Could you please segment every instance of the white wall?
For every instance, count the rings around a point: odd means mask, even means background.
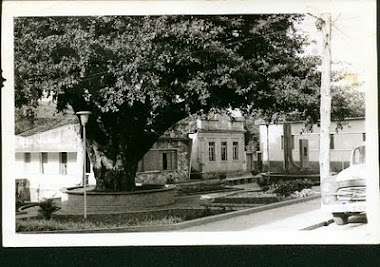
[[[70,124],[72,125],[67,125],[43,132],[28,136],[16,136],[15,148],[16,152],[47,152],[70,151],[75,152],[82,148],[82,145],[80,135],[80,124]]]
[[[16,164],[15,179],[28,179],[30,184],[31,197],[31,201],[40,201],[42,198],[59,197],[65,198],[66,195],[60,192],[60,188],[82,185],[83,161],[83,150],[81,140],[79,134],[77,125],[69,125],[45,132],[26,137],[16,136],[16,153],[15,158]],[[61,175],[60,153],[67,152],[67,175]],[[47,153],[48,160],[44,166],[42,174],[42,152]],[[95,185],[96,183],[91,167],[91,172],[89,176],[89,184]],[[31,163],[25,163],[25,153],[31,153]]]
[[[192,155],[192,166],[196,169],[202,172],[212,172],[235,171],[242,171],[246,170],[246,156],[244,150],[244,134],[240,133],[207,133],[203,132],[201,133],[197,133],[194,139]],[[215,160],[210,162],[208,152],[208,146],[209,142],[215,142]],[[222,162],[221,158],[221,142],[227,142],[227,160]],[[233,160],[233,142],[238,142],[238,154],[239,156],[237,160]]]
[[[330,133],[334,135],[334,149],[330,150],[331,161],[349,161],[350,152],[355,146],[360,145],[363,141],[363,134],[365,131],[365,119],[358,119],[356,120],[348,120],[344,122],[343,128],[337,131],[335,122],[331,123]],[[309,139],[309,161],[318,161],[319,157],[319,136],[320,128],[316,125],[313,126],[313,132],[304,132],[305,128],[304,123],[295,123],[291,125],[292,131],[292,135],[294,135],[294,142],[293,157],[297,162],[299,159],[299,139]],[[281,137],[283,134],[283,124],[277,125],[269,125],[269,155],[271,161],[283,161],[283,154],[284,152],[281,148]],[[260,149],[263,153],[263,161],[268,161],[267,144],[267,127],[264,125],[260,125]]]

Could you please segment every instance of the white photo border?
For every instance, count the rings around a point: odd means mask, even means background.
[[[345,0],[341,1],[313,1],[309,0],[295,1],[266,0],[268,1],[250,0],[252,1],[3,1],[2,32],[2,62],[3,76],[6,80],[2,89],[2,173],[3,246],[9,247],[94,246],[128,246],[199,245],[242,245],[265,244],[371,244],[379,242],[379,210],[378,137],[377,98],[376,11],[376,1],[372,0],[362,1]],[[362,47],[361,59],[365,70],[366,98],[366,112],[367,154],[369,172],[375,175],[368,181],[368,188],[371,207],[368,213],[368,232],[362,235],[356,236],[351,235],[348,231],[317,233],[311,231],[277,232],[221,232],[183,233],[171,232],[98,234],[15,234],[15,191],[14,178],[11,173],[15,167],[14,153],[14,93],[13,24],[13,18],[19,16],[53,16],[128,15],[194,14],[246,14],[269,13],[309,13],[318,14],[332,12],[338,10],[342,12],[357,13],[361,20],[364,39],[360,40]]]

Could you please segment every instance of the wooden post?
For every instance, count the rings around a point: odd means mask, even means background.
[[[270,168],[271,170],[270,161],[270,153],[269,146],[270,148],[269,143],[269,124],[266,124],[267,134],[267,151],[268,161],[268,165],[267,178],[269,182],[270,180]]]
[[[331,91],[330,89],[331,73],[331,14],[323,14],[319,22],[321,26],[322,37],[323,43],[322,67],[321,88],[320,118],[320,153],[319,157],[320,165],[320,177],[321,181],[326,178],[330,175],[330,145],[331,105]]]
[[[283,143],[284,161],[284,167],[285,173],[288,173],[290,169],[290,160],[289,153],[292,153],[291,148],[291,126],[289,123],[285,122],[283,124]]]

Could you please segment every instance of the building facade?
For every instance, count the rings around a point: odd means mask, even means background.
[[[244,122],[241,116],[232,120],[226,115],[216,115],[210,119],[198,119],[196,123],[196,132],[190,135],[192,142],[191,167],[193,175],[203,179],[244,174],[247,170],[246,156],[244,148]]]
[[[61,188],[66,187],[82,185],[83,175],[83,147],[80,135],[80,125],[75,123],[40,132],[34,133],[27,132],[16,136],[15,148],[16,180],[25,180],[29,188],[30,201],[40,201],[44,198],[64,198],[66,195],[60,192]],[[87,159],[87,166],[86,170],[89,184],[95,184],[94,175]]]
[[[136,182],[146,184],[160,184],[184,182],[190,179],[190,174],[189,170],[191,150],[191,140],[187,137],[170,137],[162,136],[144,156],[138,165],[138,170],[136,176]]]
[[[332,121],[330,131],[330,159],[331,171],[337,172],[349,166],[350,156],[351,150],[355,147],[365,142],[366,135],[365,130],[365,118],[345,119],[339,128],[337,122]],[[291,144],[293,160],[300,165],[301,160],[307,159],[306,165],[307,169],[319,171],[319,152],[320,140],[319,135],[320,129],[317,125],[313,125],[312,131],[307,131],[303,122],[290,122],[292,140]],[[270,171],[276,172],[280,172],[284,170],[284,128],[282,123],[277,124],[272,124],[267,127],[266,125],[260,125],[260,149],[262,153],[262,157],[264,168],[268,170],[268,161],[270,161]]]

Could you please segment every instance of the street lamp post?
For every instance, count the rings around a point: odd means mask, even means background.
[[[83,128],[83,178],[84,198],[84,217],[86,220],[87,216],[87,207],[86,190],[87,186],[86,179],[86,127],[85,127],[88,121],[88,118],[91,113],[92,112],[86,111],[81,111],[76,113],[79,117],[80,118],[80,122]]]

